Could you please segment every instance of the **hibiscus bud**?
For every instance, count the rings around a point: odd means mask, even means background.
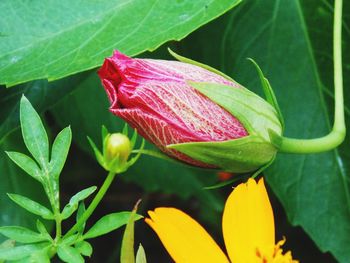
[[[175,61],[171,61],[147,59],[134,59],[116,51],[112,57],[107,58],[98,73],[106,90],[111,103],[110,111],[123,119],[133,127],[137,129],[138,133],[153,143],[165,153],[180,160],[193,165],[205,167],[217,167],[236,172],[245,172],[255,170],[267,163],[274,157],[276,150],[269,140],[270,129],[277,134],[281,134],[281,126],[278,120],[276,112],[272,106],[253,93],[247,93],[244,87],[220,73],[204,65],[196,65]],[[227,92],[231,91],[246,101],[240,102],[230,101],[234,108],[230,109],[211,98],[202,87],[203,82],[210,88],[218,86]],[[243,116],[247,102],[253,103],[258,102],[255,112],[250,109],[247,116]],[[254,153],[254,149],[258,151],[258,157]],[[251,109],[255,105],[248,105]],[[255,129],[261,129],[257,133]],[[231,145],[233,141],[236,146]],[[222,150],[217,150],[222,146]],[[275,122],[277,118],[277,126]]]
[[[108,136],[106,144],[107,149],[106,150],[106,157],[108,160],[112,160],[118,156],[121,162],[124,163],[128,160],[128,158],[131,152],[131,144],[129,139],[126,135],[119,133],[113,133]]]

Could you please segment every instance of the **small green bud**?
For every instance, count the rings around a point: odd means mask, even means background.
[[[127,161],[132,149],[130,140],[129,139],[126,135],[119,133],[113,133],[108,136],[106,144],[106,156],[107,160],[112,160],[118,156],[121,162],[124,163]]]
[[[88,136],[88,140],[95,154],[97,160],[100,165],[106,170],[111,172],[120,173],[124,172],[138,160],[142,153],[145,143],[143,139],[139,149],[135,156],[129,158],[133,151],[137,138],[137,134],[136,129],[132,136],[131,141],[128,137],[127,127],[125,126],[122,133],[116,133],[110,134],[107,129],[103,125],[102,130],[102,152],[98,149],[94,142]]]

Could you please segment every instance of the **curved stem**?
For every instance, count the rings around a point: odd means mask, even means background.
[[[335,107],[334,116],[334,122],[332,130],[329,134],[323,137],[314,139],[297,139],[282,137],[281,143],[278,151],[289,153],[312,153],[328,151],[335,148],[343,142],[345,137],[346,131],[344,112],[343,85],[342,62],[341,32],[342,28],[342,0],[335,0],[333,33],[333,48],[334,70]]]
[[[72,228],[65,234],[64,238],[65,238],[75,233],[88,219],[94,211],[98,205],[113,181],[116,175],[117,174],[113,172],[109,172],[109,173],[100,189],[89,206],[83,214]]]

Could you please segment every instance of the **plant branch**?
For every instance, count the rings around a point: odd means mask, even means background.
[[[334,122],[333,127],[330,133],[324,137],[313,139],[298,139],[283,137],[279,146],[279,151],[287,153],[312,153],[328,151],[335,148],[341,144],[345,140],[346,130],[344,112],[343,84],[342,63],[342,48],[341,44],[342,34],[342,0],[335,0],[333,33],[333,48],[334,70],[335,107],[334,114]]]
[[[65,234],[64,238],[65,238],[75,233],[88,219],[94,211],[104,196],[107,190],[108,190],[116,175],[117,174],[113,172],[109,172],[109,173],[100,189],[89,206],[83,214],[72,228]]]

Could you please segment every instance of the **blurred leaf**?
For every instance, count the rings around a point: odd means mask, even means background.
[[[46,237],[38,233],[24,227],[16,226],[2,226],[4,227],[0,227],[0,233],[5,236],[16,241],[23,243],[35,243],[40,242],[46,240]]]
[[[212,191],[203,191],[204,186],[215,184],[217,177],[213,172],[201,169],[195,169],[177,162],[169,162],[156,158],[143,155],[121,178],[126,181],[135,183],[144,189],[149,192],[161,191],[165,193],[175,194],[183,199],[187,199],[194,196],[201,201],[202,208],[205,210],[204,215],[209,215],[208,210],[217,212],[222,210],[223,204],[223,200],[218,194]],[[109,132],[120,132],[123,128],[125,124],[121,119],[108,112],[109,103],[105,92],[96,74],[93,74],[77,88],[76,92],[72,95],[63,100],[53,108],[52,112],[57,122],[63,127],[70,124],[72,125],[73,139],[81,148],[92,155],[94,155],[87,143],[86,136],[89,136],[96,142],[101,140],[100,130],[102,125],[107,125]],[[147,143],[146,149],[154,148],[151,144]]]
[[[50,210],[44,206],[24,196],[23,196],[16,194],[8,194],[11,200],[28,211],[32,213],[40,216],[44,218],[45,219],[54,219],[54,216]]]
[[[44,243],[40,244],[32,244],[14,247],[9,249],[10,248],[0,248],[0,259],[11,260],[18,260],[22,259],[31,255],[37,251],[41,250],[46,245],[47,247],[47,243]]]
[[[7,249],[11,248],[15,246],[15,241],[10,239],[8,239],[6,240],[0,244],[0,249],[7,248]]]
[[[41,112],[53,106],[61,99],[70,94],[85,77],[89,75],[89,72],[86,72],[69,77],[61,80],[48,83],[47,81],[41,80],[31,82],[21,85],[16,86],[10,89],[6,89],[0,86],[0,103],[1,107],[0,116],[0,144],[9,133],[19,127],[20,123],[19,118],[19,105],[22,94],[24,94],[35,108],[37,112]]]
[[[8,239],[6,240],[0,244],[0,250],[3,249],[10,249],[14,247],[15,245],[15,241],[10,239]],[[6,261],[0,258],[0,263],[4,263]]]
[[[9,158],[16,164],[32,177],[40,182],[42,182],[42,178],[41,177],[42,173],[41,173],[40,169],[35,161],[30,157],[22,153],[18,152],[6,152]]]
[[[86,241],[81,241],[75,244],[75,248],[79,251],[79,253],[85,256],[91,257],[90,256],[92,255],[93,249],[91,245],[91,244]]]
[[[131,212],[116,212],[118,213],[114,213],[106,215],[99,219],[83,236],[84,239],[88,239],[103,235],[110,232],[115,230],[124,225],[127,224],[130,216]],[[139,220],[143,217],[139,215],[135,215],[135,220]]]
[[[97,188],[96,186],[93,186],[86,189],[80,191],[71,198],[69,202],[64,208],[62,212],[62,216],[64,220],[65,219],[71,216],[74,211],[78,209],[79,202],[85,199],[91,195]]]
[[[20,117],[22,133],[23,139],[26,146],[29,151],[40,165],[43,168],[47,168],[49,160],[49,147],[48,138],[47,134],[40,117],[26,97],[22,96],[20,104]]]
[[[30,255],[30,257],[25,261],[22,263],[27,262],[35,262],[46,263],[50,263],[50,258],[46,250],[39,250],[41,251],[36,251]]]
[[[147,263],[147,261],[145,251],[142,245],[140,243],[139,245],[136,256],[136,263]]]
[[[57,251],[57,253],[60,259],[65,262],[70,263],[79,263],[84,262],[84,260],[77,249],[73,247],[65,245],[59,245]]]
[[[240,0],[223,0],[209,1],[205,0],[189,1],[172,1],[138,0],[130,1],[106,0],[85,2],[83,6],[80,2],[64,1],[49,1],[44,4],[38,0],[25,3],[19,0],[6,0],[0,2],[1,15],[0,20],[2,35],[0,45],[0,84],[12,85],[35,79],[47,78],[51,80],[59,78],[99,66],[104,58],[112,54],[113,49],[117,48],[130,55],[134,55],[146,50],[151,50],[172,39],[179,40],[200,26],[217,17],[237,4]],[[16,15],[11,14],[8,10],[16,10]]]
[[[58,134],[54,142],[52,147],[52,151],[50,163],[50,174],[56,178],[58,178],[61,172],[66,161],[71,142],[72,135],[70,127],[66,127]]]
[[[320,69],[315,62],[315,51],[310,44],[310,38],[306,30],[305,17],[298,1],[260,1],[249,1],[245,2],[237,9],[205,28],[194,33],[181,48],[191,54],[193,58],[213,66],[220,66],[221,70],[233,77],[240,83],[257,92],[262,93],[255,70],[244,58],[251,57],[258,62],[274,90],[286,122],[285,132],[287,136],[299,138],[313,138],[325,135],[330,131],[328,109],[333,113],[332,102],[328,105],[324,102],[323,85],[320,78],[324,73],[332,79],[332,74]],[[350,251],[347,244],[350,244],[350,234],[349,165],[349,135],[340,149],[320,154],[302,155],[278,154],[275,162],[266,172],[268,182],[282,203],[291,222],[295,225],[301,225],[322,251],[329,251],[341,262],[347,262],[350,257]],[[314,23],[309,30],[328,31],[326,42],[331,44],[331,30],[324,30],[320,23]],[[314,12],[322,11],[310,1],[304,1],[305,5]],[[208,40],[205,46],[192,45],[204,38]],[[349,51],[345,58],[344,64],[349,66]],[[345,76],[345,82],[349,83],[349,73]],[[349,12],[344,11],[345,17],[349,18]],[[332,53],[324,53],[330,57]],[[186,56],[186,52],[179,52]],[[343,154],[343,147],[347,154]]]

